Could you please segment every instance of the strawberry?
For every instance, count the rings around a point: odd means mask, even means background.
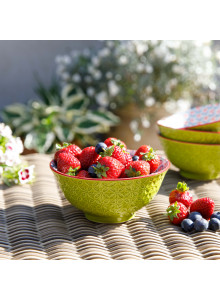
[[[201,216],[202,214],[203,218],[208,219],[210,218],[214,211],[215,204],[213,200],[212,199],[207,197],[208,198],[202,198],[198,199],[191,204],[190,208],[190,212],[194,212],[195,211],[201,213]]]
[[[128,152],[124,152],[125,160],[126,160],[125,167],[128,167],[131,163],[133,161],[132,157]]]
[[[97,162],[101,157],[100,155],[95,152],[95,147],[91,146],[89,147],[84,148],[79,156],[79,160],[81,163],[82,169],[88,169],[89,166]]]
[[[184,204],[181,203],[176,201],[176,202],[169,205],[166,211],[167,211],[167,215],[169,219],[173,224],[177,225],[181,224],[181,223],[184,219],[188,217],[189,213],[189,212],[187,208]]]
[[[150,173],[150,166],[148,162],[139,160],[141,161],[132,161],[129,166],[127,166],[125,170],[125,174],[129,177],[136,177],[140,176],[147,175]]]
[[[142,160],[147,161],[150,165],[150,173],[152,173],[156,171],[160,164],[160,159],[158,155],[157,156],[153,149],[154,148],[150,148],[150,150],[148,152],[144,153],[141,152],[140,155],[140,160]]]
[[[141,145],[135,153],[135,156],[139,156],[140,158],[140,154],[143,153],[148,153],[150,151],[151,147],[148,145],[142,145],[142,147]]]
[[[92,177],[90,176],[88,171],[84,170],[80,170],[77,175],[77,177],[90,178]]]
[[[176,189],[172,190],[169,196],[169,200],[170,204],[174,203],[175,201],[183,203],[187,208],[189,208],[193,201],[193,199],[192,195],[189,191],[188,192],[189,188],[185,182],[178,182]]]
[[[126,159],[124,151],[118,146],[113,145],[109,147],[108,146],[105,150],[104,148],[103,151],[99,153],[102,157],[106,157],[106,156],[115,158],[116,159],[122,163],[124,165],[126,165]]]
[[[111,146],[114,145],[118,146],[124,150],[127,150],[127,147],[125,143],[119,139],[111,137],[107,138],[104,142],[107,146]]]
[[[100,159],[96,166],[97,167],[93,167],[98,178],[110,179],[111,178],[118,178],[121,174],[124,168],[124,166],[121,162],[116,159],[112,157],[108,157],[108,156]]]
[[[57,167],[60,172],[64,173],[68,173],[71,175],[76,175],[76,173],[81,167],[80,161],[70,153],[66,152],[63,152],[59,154],[57,161]]]
[[[54,157],[55,161],[57,161],[59,154],[63,152],[67,152],[72,154],[77,157],[78,156],[79,156],[82,151],[77,145],[73,144],[66,143],[64,142],[62,147],[60,144],[56,144],[56,150],[57,150]]]

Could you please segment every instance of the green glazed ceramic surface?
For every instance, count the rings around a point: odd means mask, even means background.
[[[198,143],[205,144],[220,144],[220,132],[209,132],[196,130],[182,129],[176,129],[168,127],[163,126],[159,124],[158,125],[158,126],[160,130],[160,134],[166,138],[186,142]]]
[[[204,124],[206,125],[201,125],[193,127],[190,127],[190,129],[192,129],[204,131],[216,132],[220,132],[220,122],[213,122],[215,123]]]
[[[201,144],[182,142],[165,138],[161,136],[159,136],[160,141],[169,159],[174,165],[180,169],[180,174],[185,177],[190,179],[203,180],[211,180],[216,179],[220,177],[220,145]]]
[[[149,203],[151,199],[155,196],[159,189],[166,173],[169,168],[170,164],[168,160],[161,158],[164,161],[162,170],[148,176],[129,179],[120,179],[104,180],[80,178],[71,176],[65,175],[57,171],[52,165],[53,161],[51,162],[50,166],[56,177],[58,183],[66,198],[71,204],[85,213],[85,215],[89,220],[101,223],[119,223],[124,222],[132,218],[135,212]]]

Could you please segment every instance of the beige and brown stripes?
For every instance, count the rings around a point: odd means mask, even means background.
[[[179,180],[183,180],[174,168],[167,173],[162,186],[158,194],[150,204],[137,212],[135,218],[123,224],[98,224],[86,220],[83,213],[69,204],[58,187],[54,177],[49,168],[50,156],[36,154],[25,157],[30,163],[36,165],[36,180],[33,185],[16,186],[12,187],[0,186],[0,259],[119,259],[176,259],[220,259],[220,233],[208,231],[201,233],[186,234],[177,226],[171,225],[164,214],[168,204],[168,195]],[[220,210],[220,180],[208,182],[187,181],[195,197],[210,196],[216,201],[216,210]]]

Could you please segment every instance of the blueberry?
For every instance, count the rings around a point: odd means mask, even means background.
[[[209,229],[215,231],[220,230],[220,220],[217,218],[211,218],[209,222]]]
[[[193,230],[194,228],[194,222],[190,219],[187,218],[183,220],[181,224],[182,229],[186,232],[189,232]]]
[[[188,217],[190,219],[194,222],[196,221],[194,220],[201,219],[202,219],[202,215],[198,212],[194,211],[196,212],[191,212]]]
[[[91,177],[96,178],[97,176],[93,167],[96,167],[96,164],[92,164],[88,169],[88,171]]]
[[[107,147],[107,145],[103,142],[99,142],[95,147],[95,152],[98,154],[104,151]]]
[[[139,156],[133,156],[132,159],[134,161],[138,161],[139,160]]]
[[[208,229],[208,225],[209,225],[208,221],[202,218],[203,219],[199,219],[195,220],[194,224],[194,228],[197,232],[201,232],[206,230]]]
[[[220,220],[220,212],[214,212],[211,216],[211,218],[216,218]]]

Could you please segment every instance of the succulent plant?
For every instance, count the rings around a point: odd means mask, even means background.
[[[89,100],[81,90],[72,84],[65,85],[61,91],[55,82],[48,88],[46,88],[40,83],[36,91],[40,99],[30,100],[27,104],[16,103],[5,107],[1,114],[3,119],[6,124],[10,125],[15,135],[23,137],[24,145],[27,149],[33,149],[41,153],[49,153],[55,150],[55,144],[64,141],[71,142],[75,141],[82,146],[95,143],[98,133],[104,133],[109,131],[110,127],[115,125],[119,122],[119,118],[112,113],[105,109],[92,108]]]

